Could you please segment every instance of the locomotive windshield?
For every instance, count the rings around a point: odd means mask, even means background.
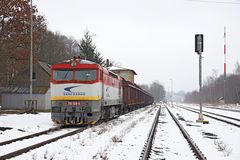
[[[68,80],[72,80],[73,78],[73,71],[71,70],[54,70],[53,73],[53,80],[59,80],[57,81]]]
[[[76,70],[75,73],[75,79],[81,81],[89,81],[96,80],[97,78],[97,71],[95,70]]]
[[[97,78],[97,70],[91,69],[93,70],[85,69],[83,70],[54,70],[53,73],[53,80],[60,81],[69,81],[73,80],[82,81],[95,81]]]

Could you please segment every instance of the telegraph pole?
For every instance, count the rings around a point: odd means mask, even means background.
[[[196,34],[195,37],[195,51],[199,56],[199,102],[200,108],[199,117],[197,121],[198,122],[204,123],[208,123],[208,121],[204,120],[202,112],[202,60],[203,44],[203,34]]]

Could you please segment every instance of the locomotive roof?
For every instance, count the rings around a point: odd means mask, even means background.
[[[73,59],[69,59],[71,60],[66,60],[62,62],[54,64],[50,67],[53,69],[62,68],[70,68],[68,67],[73,68],[71,67],[75,68],[79,68],[80,66],[86,68],[97,68],[95,67],[100,68],[100,65],[94,62],[88,60],[84,60],[80,59],[82,60],[76,59],[77,64],[76,62],[76,66],[73,67],[71,63],[74,61],[76,60]]]
[[[81,59],[79,63],[82,64],[97,64],[97,63],[87,60],[85,60]],[[73,60],[72,58],[71,60],[67,60],[62,63],[71,63],[69,62]],[[61,64],[61,63],[60,62],[60,64]]]

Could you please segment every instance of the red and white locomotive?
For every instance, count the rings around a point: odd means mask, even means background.
[[[150,104],[153,103],[153,97],[148,93],[135,84],[127,81],[118,75],[93,62],[74,57],[73,59],[60,63],[51,65],[51,96],[52,116],[52,120],[58,123],[71,124],[93,124],[102,119],[109,119],[113,117]]]

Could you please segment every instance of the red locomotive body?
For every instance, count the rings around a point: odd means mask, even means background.
[[[153,103],[153,97],[145,91],[135,84],[125,80],[118,75],[95,63],[86,60],[82,60],[75,58],[61,63],[52,65],[51,80],[51,88],[52,120],[58,123],[73,124],[93,124],[102,119],[108,119],[150,104]]]

